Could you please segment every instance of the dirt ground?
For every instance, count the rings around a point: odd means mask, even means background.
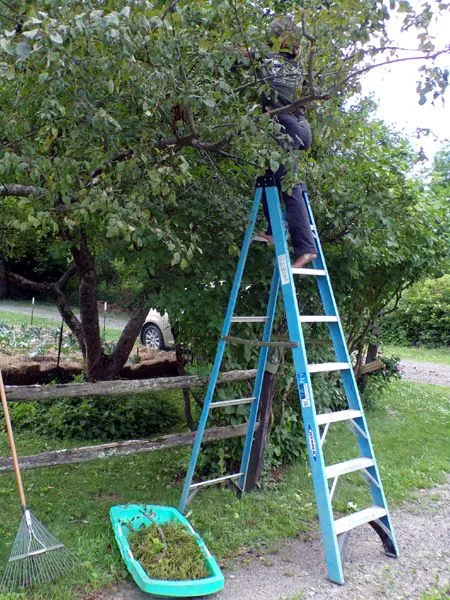
[[[73,377],[82,373],[82,361],[81,356],[61,357],[60,364],[57,368],[57,353],[48,353],[47,355],[31,357],[23,355],[12,355],[0,354],[0,368],[2,372],[5,385],[23,385],[46,384],[56,380],[62,383],[70,382]],[[157,377],[174,376],[178,375],[178,369],[176,361],[175,352],[160,352],[144,348],[139,348],[139,362],[135,364],[127,364],[122,368],[121,377],[125,379],[143,379]]]

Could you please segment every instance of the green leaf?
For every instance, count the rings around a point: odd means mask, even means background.
[[[16,56],[22,60],[23,60],[27,59],[31,52],[31,49],[30,45],[26,42],[22,42],[18,44],[17,44],[15,48],[15,52]]]
[[[8,41],[4,38],[0,38],[0,47],[3,51],[12,56],[14,55],[14,46]]]
[[[57,32],[53,32],[55,33],[51,33],[49,37],[54,43],[59,44],[57,45],[63,44],[63,39],[61,35]]]
[[[40,30],[39,28],[36,28],[26,31],[23,32],[23,36],[30,39],[34,39],[39,32]]]

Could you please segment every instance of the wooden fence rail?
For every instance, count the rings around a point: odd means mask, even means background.
[[[169,377],[135,380],[104,381],[93,383],[60,384],[44,386],[39,385],[23,386],[5,386],[6,393],[8,402],[21,402],[40,401],[61,398],[95,396],[114,396],[172,389],[177,389],[206,386],[209,380],[209,376],[203,377],[194,375],[190,376]],[[256,370],[235,370],[222,373],[219,379],[220,383],[249,380],[255,378]]]
[[[5,386],[8,402],[24,402],[50,400],[59,398],[132,394],[161,390],[200,387],[207,385],[209,377],[191,376],[157,378],[142,380],[127,380],[72,384],[62,384],[46,386]],[[29,469],[84,462],[91,460],[149,452],[193,444],[196,432],[185,432],[160,436],[150,439],[121,441],[92,446],[79,447],[45,452],[35,455],[21,457],[19,461],[22,469]],[[216,427],[205,430],[204,441],[228,439],[244,436],[247,430],[247,424],[234,426]],[[237,370],[222,373],[219,379],[222,383],[255,379],[256,370]],[[370,373],[381,369],[385,366],[380,360],[361,367],[360,373]],[[11,458],[0,458],[0,473],[13,469]]]
[[[139,380],[106,381],[93,383],[63,384],[44,386],[37,385],[27,386],[5,386],[8,402],[20,402],[41,401],[61,398],[95,396],[113,396],[171,389],[198,387],[206,386],[210,377],[190,376],[182,376]],[[45,452],[35,455],[21,457],[19,461],[22,469],[29,469],[84,462],[91,460],[149,452],[193,444],[195,436],[195,431],[164,435],[151,439],[131,440]],[[233,426],[215,427],[205,430],[204,441],[221,440],[244,436],[247,430],[247,424]],[[218,380],[223,383],[250,380],[256,377],[256,370],[237,370],[222,373]],[[0,458],[0,472],[12,470],[12,458]]]
[[[98,445],[44,452],[36,455],[20,457],[19,462],[21,469],[29,469],[79,463],[97,459],[102,459],[110,457],[128,455],[178,447],[192,444],[195,437],[195,432],[187,432],[183,433],[170,434],[151,439],[129,440]],[[247,430],[247,423],[240,425],[232,426],[216,427],[205,430],[204,441],[211,441],[227,439],[244,436]],[[0,458],[0,472],[13,470],[12,458]]]

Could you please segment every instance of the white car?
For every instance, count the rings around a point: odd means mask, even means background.
[[[141,329],[140,336],[141,343],[149,348],[159,350],[164,350],[174,346],[175,344],[169,320],[167,313],[162,314],[154,309],[150,309],[145,322]]]

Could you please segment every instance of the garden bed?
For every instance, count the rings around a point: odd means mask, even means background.
[[[67,383],[73,380],[77,375],[81,375],[83,368],[81,356],[77,353],[67,356],[61,356],[59,365],[57,367],[57,352],[51,351],[45,355],[35,356],[20,354],[0,354],[0,368],[2,372],[5,385],[19,385],[48,384],[54,382]],[[139,352],[139,362],[135,364],[127,364],[121,369],[120,376],[125,379],[144,379],[156,377],[173,376],[178,375],[178,368],[174,352],[159,352],[142,348]]]

